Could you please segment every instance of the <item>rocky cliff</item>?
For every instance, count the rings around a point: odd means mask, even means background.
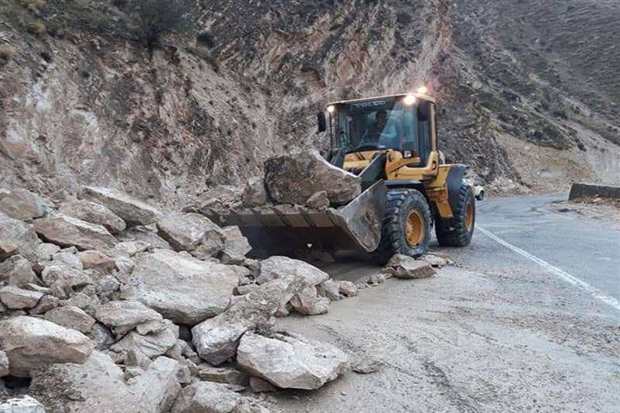
[[[620,175],[618,160],[620,149],[620,84],[612,70],[620,66],[620,53],[617,46],[620,5],[612,1],[457,0],[377,1],[346,0],[300,1],[253,1],[227,0],[197,1],[193,14],[198,23],[194,32],[167,37],[152,51],[121,30],[126,17],[120,2],[95,1],[70,3],[53,1],[28,8],[21,4],[36,3],[0,0],[0,61],[0,186],[21,186],[60,199],[76,192],[82,183],[116,187],[132,194],[170,204],[183,204],[217,183],[238,183],[259,172],[266,158],[295,146],[324,146],[325,137],[315,134],[315,116],[328,100],[404,91],[427,83],[442,105],[440,132],[447,160],[471,163],[481,180],[502,191],[560,189],[573,179],[615,181]]]

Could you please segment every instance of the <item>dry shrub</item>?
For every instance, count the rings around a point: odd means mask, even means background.
[[[44,23],[42,21],[38,20],[28,24],[27,26],[27,30],[31,33],[35,35],[41,35],[45,33],[46,31],[46,27]]]
[[[15,48],[16,47],[14,47],[10,45],[0,45],[0,60],[8,61],[14,57],[17,52]]]

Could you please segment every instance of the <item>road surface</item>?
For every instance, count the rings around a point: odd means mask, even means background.
[[[384,366],[377,374],[361,375],[351,372],[316,392],[288,392],[271,396],[288,412],[446,412],[529,411],[552,412],[620,412],[620,308],[616,307],[620,294],[620,228],[615,221],[589,218],[568,212],[562,214],[549,206],[561,195],[491,199],[479,205],[478,230],[471,246],[465,249],[433,249],[451,256],[457,265],[444,268],[433,279],[409,281],[391,279],[379,287],[362,290],[359,297],[332,303],[329,314],[313,317],[289,317],[279,321],[281,327],[338,345],[356,358],[372,358],[380,360]],[[326,268],[334,278],[359,279],[381,269],[356,262],[335,264]]]

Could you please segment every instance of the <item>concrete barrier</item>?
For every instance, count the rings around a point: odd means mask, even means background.
[[[572,187],[569,196],[569,200],[573,200],[581,198],[592,198],[597,197],[613,199],[620,199],[620,186],[612,186],[589,184],[580,183],[576,183],[572,185]]]

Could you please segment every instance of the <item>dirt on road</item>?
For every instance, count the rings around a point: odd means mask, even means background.
[[[327,315],[307,318],[298,317],[279,320],[279,326],[333,343],[362,359],[381,361],[382,367],[378,372],[364,376],[350,371],[343,378],[314,393],[288,392],[277,395],[278,403],[287,412],[388,412],[458,412],[515,411],[574,412],[594,411],[613,412],[620,406],[620,318],[616,312],[595,300],[589,295],[565,283],[506,250],[498,259],[503,260],[502,270],[473,268],[468,264],[445,267],[432,279],[409,281],[391,279],[378,287],[362,290],[359,297],[333,303]],[[335,278],[357,279],[381,269],[358,263],[332,265],[327,268]],[[495,249],[492,241],[479,235],[470,253],[482,255]]]

